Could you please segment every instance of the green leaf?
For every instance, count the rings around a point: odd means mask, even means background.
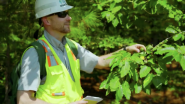
[[[169,32],[170,33],[177,33],[177,32],[174,28],[173,26],[168,26],[170,27],[167,27],[165,31]]]
[[[124,94],[123,95],[123,90],[124,90],[121,84],[119,87],[120,88],[116,90],[116,100],[119,101],[121,100]]]
[[[116,17],[112,22],[113,26],[116,27],[119,23],[118,19]]]
[[[108,22],[112,21],[115,17],[114,14],[113,14],[109,12],[109,13],[106,14],[106,18],[108,21]]]
[[[155,51],[155,54],[160,54],[161,55],[168,52],[172,52],[176,50],[173,46],[169,46],[161,49],[158,49],[156,53]]]
[[[163,77],[159,76],[155,76],[152,81],[156,88],[160,88],[162,85],[163,84],[165,83],[165,79]]]
[[[149,74],[145,79],[143,83],[143,86],[144,88],[150,84],[153,78],[153,74]]]
[[[116,3],[117,2],[114,2],[110,3],[110,7],[109,5],[110,8],[109,9],[111,10],[115,7]]]
[[[125,81],[130,82],[131,76],[130,72],[126,77]]]
[[[137,70],[135,68],[135,72],[132,78],[133,78],[134,81],[138,81],[139,77]]]
[[[111,67],[111,71],[113,71],[113,70],[116,66],[120,66],[119,65],[118,61],[117,63],[114,63]]]
[[[144,65],[142,64],[144,64],[143,60],[139,57],[139,54],[135,53],[137,54],[133,54],[131,57],[131,61],[132,60],[137,63],[140,64]]]
[[[110,90],[112,91],[116,91],[117,89],[120,85],[119,77],[115,76],[114,78],[110,80]]]
[[[147,66],[141,66],[140,69],[140,73],[139,71],[140,75],[140,78],[142,78],[148,75],[151,70],[151,68]]]
[[[115,0],[116,3],[119,3],[123,0]]]
[[[110,88],[108,88],[106,92],[106,97],[110,92]]]
[[[166,70],[167,70],[166,65],[166,64],[170,64],[173,59],[174,59],[173,56],[165,57],[165,58],[161,56],[162,57],[159,57],[157,58],[158,64],[159,65],[161,69]]]
[[[107,89],[107,80],[104,80],[101,84],[99,89]]]
[[[165,58],[163,57],[161,61],[162,63],[167,64],[172,64],[170,63],[174,60],[173,56],[170,56],[166,57]]]
[[[157,2],[159,1],[154,0],[150,0],[149,4],[150,2],[150,5],[152,14],[155,14],[157,11]]]
[[[93,4],[92,6],[97,6],[97,4]]]
[[[184,35],[182,35],[181,40],[182,41],[184,41],[185,37]]]
[[[122,7],[123,6],[116,6],[116,7],[112,9],[112,13],[114,13],[114,14],[118,12]]]
[[[151,93],[151,88],[149,84],[148,86],[147,86],[142,90],[144,90],[146,94],[150,95]]]
[[[122,78],[127,75],[130,69],[130,65],[129,60],[128,62],[126,59],[125,64],[121,69],[121,78]]]
[[[146,5],[143,5],[141,8],[141,10],[146,10]]]
[[[110,72],[107,78],[107,84],[110,84],[110,80],[114,77],[114,73],[111,72],[111,74]]]
[[[182,66],[183,72],[185,69],[185,56],[182,56],[180,62],[181,68]]]
[[[136,83],[137,82],[132,81],[132,83],[128,86],[130,86],[130,90],[133,91],[134,91],[134,87]]]
[[[178,52],[181,54],[185,54],[185,46],[181,46],[178,48]]]
[[[179,15],[175,15],[175,19],[174,17],[175,21],[177,21],[178,22],[181,18],[183,16]]]
[[[133,24],[134,23],[126,23],[126,28],[129,29]]]
[[[138,73],[136,69],[138,67],[137,64],[131,63],[130,62],[131,69],[131,73],[133,77],[132,78],[133,80],[137,82],[139,78]]]
[[[168,13],[170,14],[168,15],[170,18],[174,18],[176,16],[172,13]]]
[[[129,100],[131,96],[131,92],[129,87],[129,83],[126,81],[122,84],[122,88],[125,90],[123,90],[123,94],[124,94],[127,100]]]
[[[175,61],[180,62],[182,55],[180,54],[176,51],[173,52],[173,56],[175,60]]]
[[[137,82],[134,87],[135,88],[135,92],[136,94],[140,93],[142,89],[142,85],[138,85]]]
[[[174,52],[170,52],[164,55],[166,56],[162,57],[164,58],[168,57],[173,56]]]
[[[184,0],[177,0],[178,2],[182,2]]]
[[[110,68],[116,61],[115,62],[116,58],[115,58],[113,59],[112,59],[109,65]]]
[[[161,1],[151,0],[150,1],[149,3],[151,8],[157,7],[156,6],[158,1],[159,2]]]
[[[123,14],[121,13],[118,14],[118,15],[121,26],[122,24],[122,18]]]
[[[167,64],[161,61],[158,63],[158,64],[162,70],[167,70],[166,65]]]
[[[109,11],[103,11],[101,14],[103,19],[104,18],[105,18],[107,14],[111,14],[110,13]]]
[[[161,74],[162,72],[158,66],[155,68],[154,66],[153,69],[157,74]]]
[[[155,64],[154,61],[153,57],[152,59],[150,59],[149,58],[148,63]]]
[[[133,2],[133,8],[136,8],[138,5],[136,2]]]
[[[140,5],[147,3],[147,1],[141,1],[141,2],[137,4]]]
[[[12,33],[13,34],[10,34],[9,38],[14,41],[20,41],[21,39],[16,35]]]
[[[99,10],[103,10],[102,6],[99,4],[98,7]]]

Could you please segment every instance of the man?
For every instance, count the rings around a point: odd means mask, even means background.
[[[21,72],[21,76],[19,80],[18,87],[17,98],[18,104],[87,104],[87,101],[82,101],[81,98],[84,92],[80,85],[80,69],[88,73],[92,72],[94,68],[99,69],[105,69],[109,67],[110,60],[104,60],[113,54],[104,55],[99,57],[90,52],[77,43],[73,41],[76,46],[78,50],[78,54],[76,58],[71,51],[66,41],[65,35],[70,32],[70,22],[72,18],[68,14],[68,10],[73,7],[67,4],[65,0],[36,0],[35,6],[36,16],[37,19],[41,19],[45,29],[44,34],[38,41],[45,47],[46,53],[46,70],[47,74],[44,78],[40,79],[40,66],[38,60],[38,56],[36,50],[33,48],[28,48],[23,55],[22,60]],[[146,50],[145,46],[138,44],[126,47],[127,52],[139,52],[141,47]]]

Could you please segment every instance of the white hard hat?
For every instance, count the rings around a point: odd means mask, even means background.
[[[36,19],[49,15],[55,13],[67,10],[73,8],[73,6],[68,5],[66,1],[67,0],[36,0],[35,5],[35,13]]]

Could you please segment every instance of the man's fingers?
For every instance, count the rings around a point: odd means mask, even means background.
[[[135,50],[138,54],[140,51],[140,50],[136,48]]]
[[[145,52],[146,51],[146,47],[145,46],[140,44],[136,44],[136,47],[140,49],[140,48],[144,48]]]
[[[143,48],[146,52],[146,47],[144,45],[140,44],[134,44],[136,45],[129,46],[127,47],[127,51],[131,53],[136,52],[138,52],[139,53],[141,48]]]

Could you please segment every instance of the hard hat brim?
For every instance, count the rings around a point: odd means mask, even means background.
[[[47,16],[54,13],[65,11],[70,9],[74,7],[69,5],[63,5],[65,6],[61,5],[60,7],[49,8],[42,11],[37,12],[36,15],[36,19]],[[47,11],[47,12],[46,13],[46,11]]]

